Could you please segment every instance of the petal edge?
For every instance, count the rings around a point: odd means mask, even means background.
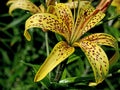
[[[74,46],[77,46],[81,48],[85,54],[88,59],[89,62],[92,67],[94,74],[95,78],[95,82],[92,82],[88,85],[92,86],[95,86],[103,81],[107,75],[109,70],[109,64],[108,59],[105,53],[101,47],[94,43],[92,43],[88,41],[82,41],[80,42],[76,42],[75,41]]]
[[[58,43],[57,43],[53,49],[50,54],[46,59],[45,61],[39,69],[35,76],[34,81],[35,82],[42,80],[45,76],[59,64],[63,61],[74,52],[74,47],[70,47],[66,42],[62,41]]]

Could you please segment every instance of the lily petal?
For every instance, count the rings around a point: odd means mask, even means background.
[[[34,81],[36,82],[41,80],[52,70],[59,64],[72,54],[74,51],[74,47],[69,46],[66,42],[62,41],[58,43],[57,43],[53,49],[50,54],[40,68],[35,76]]]
[[[80,8],[78,16],[77,15],[78,18],[76,22],[76,26],[75,24],[76,27],[74,31],[75,35],[74,33],[73,36],[72,40],[74,41],[78,40],[81,36],[92,28],[99,22],[104,18],[105,14],[91,6],[89,2],[88,4],[84,5]]]
[[[75,42],[74,45],[75,46],[77,46],[81,48],[85,54],[88,59],[89,62],[92,67],[94,74],[95,78],[95,82],[92,82],[88,85],[90,86],[94,86],[100,83],[104,80],[108,73],[109,68],[109,64],[108,59],[105,52],[103,50],[100,46],[95,43],[93,43],[89,41],[83,41],[83,40],[79,42]]]
[[[46,2],[47,6],[51,5],[55,5],[56,2],[57,4],[56,0],[47,0],[47,4]]]
[[[84,22],[88,22],[84,24],[84,27],[82,31],[81,29],[81,35],[82,35],[92,28],[96,25],[104,18],[105,14],[100,11],[99,12],[95,11],[96,12],[92,13],[90,18],[87,18],[89,19]]]
[[[9,5],[15,2],[17,0],[7,0],[9,1],[5,4],[8,5]]]
[[[83,27],[84,22],[87,17],[96,9],[92,8],[94,7],[90,5],[90,2],[86,2],[84,3],[78,3],[79,5],[78,4],[78,9],[77,18],[76,18],[74,30],[72,31],[71,40],[73,42],[74,42],[78,34]],[[80,34],[80,36],[81,36],[81,35]]]
[[[34,15],[27,19],[25,26],[25,30],[24,34],[26,38],[26,39],[30,41],[31,39],[31,37],[29,33],[28,34],[28,29],[36,27],[41,28],[44,30],[49,30],[59,34],[65,37],[67,41],[68,39],[69,41],[69,37],[70,33],[69,35],[70,31],[69,33],[67,26],[63,23],[63,21],[56,16],[48,13],[37,13],[39,14],[34,14]]]
[[[80,3],[78,9],[77,17],[75,25],[75,30],[79,27],[77,26],[82,27],[81,25],[90,14],[95,10],[93,6],[90,5],[90,2],[86,2],[84,3]]]
[[[12,15],[12,11],[19,8],[20,9],[27,10],[34,14],[35,13],[41,12],[40,11],[40,9],[34,4],[30,1],[28,0],[11,0],[7,2],[7,5],[11,4],[9,10],[10,15]]]
[[[78,4],[78,1],[68,1],[67,3],[63,3],[65,4],[70,8],[72,9],[77,8]]]
[[[95,43],[99,45],[104,45],[112,47],[115,49],[115,53],[111,58],[109,61],[110,65],[112,65],[118,60],[119,56],[118,44],[116,39],[112,36],[108,34],[104,33],[94,33],[96,34],[92,34],[88,36],[87,36],[84,38],[82,39],[85,40]]]
[[[55,10],[55,11],[57,15],[61,20],[62,18],[62,20],[66,25],[67,26],[69,31],[71,32],[72,30],[73,24],[74,22],[71,10],[70,9],[68,6],[62,3],[58,3],[57,5],[56,3]]]

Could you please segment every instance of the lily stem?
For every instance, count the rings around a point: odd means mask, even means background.
[[[46,49],[47,57],[49,54],[49,50],[48,37],[48,33],[46,31],[45,36]]]
[[[56,72],[56,75],[54,79],[54,82],[59,82],[59,81],[61,77],[65,67],[67,62],[67,60],[65,60],[65,61],[58,65]]]
[[[49,33],[45,32],[45,38],[46,50],[47,56],[49,56],[49,47],[48,38],[48,34]],[[49,73],[49,80],[51,80],[51,73]]]

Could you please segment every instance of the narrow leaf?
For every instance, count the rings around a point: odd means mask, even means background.
[[[57,44],[55,46],[48,57],[47,58],[38,71],[34,79],[35,82],[42,80],[45,76],[59,64],[63,61],[74,52],[74,48],[69,46],[66,42],[62,41]]]

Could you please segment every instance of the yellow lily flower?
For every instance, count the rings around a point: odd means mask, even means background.
[[[12,11],[14,11],[16,9],[21,9],[29,11],[33,14],[43,12],[45,12],[45,8],[42,4],[39,6],[37,6],[29,0],[9,0],[7,3],[7,5],[10,5],[9,12],[10,15],[12,15]],[[46,4],[47,6],[52,5],[56,4],[55,3],[55,0],[47,0]]]
[[[36,74],[34,81],[36,82],[41,80],[51,71],[59,64],[67,58],[72,54],[74,53],[75,49],[75,47],[80,47],[85,54],[93,70],[95,78],[95,82],[92,82],[88,85],[90,86],[94,86],[100,83],[104,80],[108,73],[109,69],[109,61],[107,56],[105,52],[100,46],[103,45],[109,46],[114,48],[115,49],[115,53],[111,59],[110,60],[111,64],[112,63],[118,58],[118,45],[116,39],[110,35],[105,33],[97,33],[86,36],[82,38],[81,36],[83,35],[92,28],[99,22],[103,19],[105,15],[102,11],[106,7],[99,9],[93,9],[95,8],[91,6],[90,3],[81,1],[78,6],[78,11],[76,19],[74,20],[70,9],[68,6],[62,3],[59,3],[54,6],[50,6],[53,8],[54,8],[54,14],[46,13],[39,13],[35,14],[29,18],[27,20],[25,26],[25,30],[24,34],[27,40],[30,41],[31,39],[31,37],[28,31],[31,28],[37,27],[39,28],[46,29],[59,34],[64,37],[66,41],[61,41],[57,43],[53,49],[50,54],[40,68]]]

